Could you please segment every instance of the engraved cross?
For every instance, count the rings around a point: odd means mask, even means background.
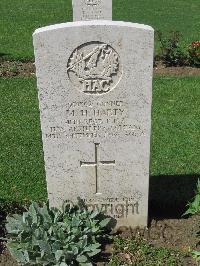
[[[95,181],[96,179],[95,188],[95,194],[102,194],[99,191],[99,183],[98,176],[99,178],[98,173],[98,168],[103,165],[115,165],[115,160],[111,161],[103,161],[99,160],[100,155],[99,154],[99,148],[100,144],[99,143],[95,143],[95,161],[93,162],[82,162],[81,160],[80,165],[81,167],[86,166],[90,166],[88,167],[92,166],[95,167]]]

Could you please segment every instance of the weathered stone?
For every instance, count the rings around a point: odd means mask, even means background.
[[[112,0],[72,0],[73,4],[73,19],[74,21],[78,21],[85,20],[83,21],[92,20],[112,20]]]
[[[90,208],[99,208],[118,220],[118,226],[147,226],[148,202],[151,119],[152,78],[154,38],[153,29],[148,26],[123,22],[101,21],[89,21],[87,22],[76,22],[50,26],[36,30],[34,34],[34,42],[40,106],[41,123],[49,199],[52,206],[60,206],[65,199],[76,202],[77,197],[81,197]]]

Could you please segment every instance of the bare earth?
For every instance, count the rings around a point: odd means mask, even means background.
[[[0,60],[0,77],[17,77],[15,76],[22,77],[28,77],[35,76],[35,67],[34,62],[28,62],[10,61],[6,61],[2,60],[1,62]],[[160,63],[159,62],[155,68],[154,66],[154,74],[157,75],[166,75],[185,76],[200,76],[200,68],[188,67],[166,67]]]
[[[154,69],[154,74],[157,75],[167,75],[184,76],[200,76],[200,68],[190,67],[167,67],[161,64],[158,64]]]

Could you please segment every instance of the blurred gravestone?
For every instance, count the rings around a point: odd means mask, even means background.
[[[73,6],[73,19],[74,21],[87,20],[100,20],[98,19],[105,20],[112,20],[112,0],[72,0]]]

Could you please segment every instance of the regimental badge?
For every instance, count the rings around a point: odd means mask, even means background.
[[[121,78],[122,73],[120,59],[118,53],[109,45],[104,43],[98,42],[91,42],[82,45],[75,49],[71,55],[68,61],[67,70],[69,78],[74,85],[81,91],[88,94],[100,94],[107,93],[113,89],[119,82]]]

